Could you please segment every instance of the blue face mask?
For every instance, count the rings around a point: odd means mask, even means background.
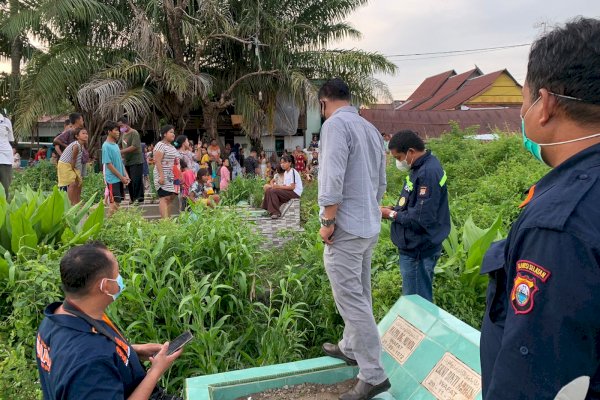
[[[105,278],[105,280],[108,280],[113,281],[117,283],[119,287],[119,291],[117,293],[113,294],[107,294],[113,298],[113,301],[116,301],[117,299],[125,289],[126,287],[123,280],[122,275],[121,277],[120,273],[116,279]],[[103,281],[100,288],[102,291],[102,285]]]

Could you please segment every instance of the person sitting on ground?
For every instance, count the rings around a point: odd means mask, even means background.
[[[88,131],[84,128],[76,128],[73,132],[75,141],[68,145],[62,153],[57,165],[58,185],[59,189],[67,192],[70,201],[72,205],[78,204],[81,199],[81,193],[83,182],[83,167],[82,163],[83,149],[88,140]]]
[[[205,205],[214,208],[218,204],[220,200],[219,196],[215,194],[213,189],[209,171],[205,168],[201,168],[197,174],[196,180],[191,186],[189,194],[189,198],[194,202],[200,202]]]
[[[281,158],[280,164],[284,171],[283,178],[283,184],[265,185],[265,192],[261,208],[267,210],[271,215],[271,219],[276,219],[281,217],[280,208],[282,204],[286,203],[292,199],[298,198],[301,196],[303,189],[302,181],[299,173],[291,167],[291,157],[287,155]]]
[[[107,307],[115,301],[125,288],[116,257],[101,243],[94,242],[71,248],[60,261],[60,276],[65,298],[64,302],[55,302],[47,306],[36,337],[36,360],[44,399],[149,399],[157,390],[157,384],[162,376],[181,354],[183,349],[167,356],[168,343],[129,344],[123,334],[105,314]],[[140,361],[151,361],[151,366],[147,372]]]
[[[130,181],[129,177],[125,169],[118,144],[117,145],[120,134],[119,127],[117,123],[113,121],[108,121],[103,128],[103,132],[108,135],[102,146],[102,158],[104,177],[107,186],[106,195],[109,205],[109,216],[118,210],[120,204],[124,198],[125,193],[124,188]]]

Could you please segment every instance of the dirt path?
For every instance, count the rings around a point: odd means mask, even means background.
[[[236,400],[280,400],[284,399],[289,400],[338,400],[338,397],[352,388],[356,383],[356,379],[353,379],[331,385],[325,385],[308,383],[292,386],[285,386],[281,388],[268,390],[263,392],[245,396],[239,398]]]

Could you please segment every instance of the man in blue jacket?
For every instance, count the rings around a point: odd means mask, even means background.
[[[578,19],[547,33],[533,44],[529,55],[528,70],[523,88],[522,123],[522,137],[525,148],[537,159],[552,168],[529,192],[529,196],[522,204],[520,217],[513,223],[506,241],[494,243],[484,258],[480,272],[489,274],[486,311],[483,320],[480,344],[483,400],[555,399],[561,388],[583,379],[588,382],[573,399],[600,399],[600,252],[600,68],[600,19]]]
[[[451,227],[446,182],[446,175],[438,159],[427,150],[423,141],[414,131],[406,130],[398,133],[390,140],[389,149],[396,162],[397,168],[404,171],[410,171],[395,207],[381,207],[382,217],[392,221],[391,238],[394,244],[400,249],[400,267],[403,283],[403,295],[417,294],[429,301],[433,302],[432,289],[434,269],[441,252],[443,242],[448,235]]]

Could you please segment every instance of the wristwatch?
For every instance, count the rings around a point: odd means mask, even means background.
[[[335,224],[336,223],[336,219],[335,218],[331,219],[327,219],[321,218],[320,220],[321,226],[326,227],[328,227]]]
[[[393,220],[395,220],[397,215],[397,212],[395,211],[391,211],[389,215],[388,219]]]

